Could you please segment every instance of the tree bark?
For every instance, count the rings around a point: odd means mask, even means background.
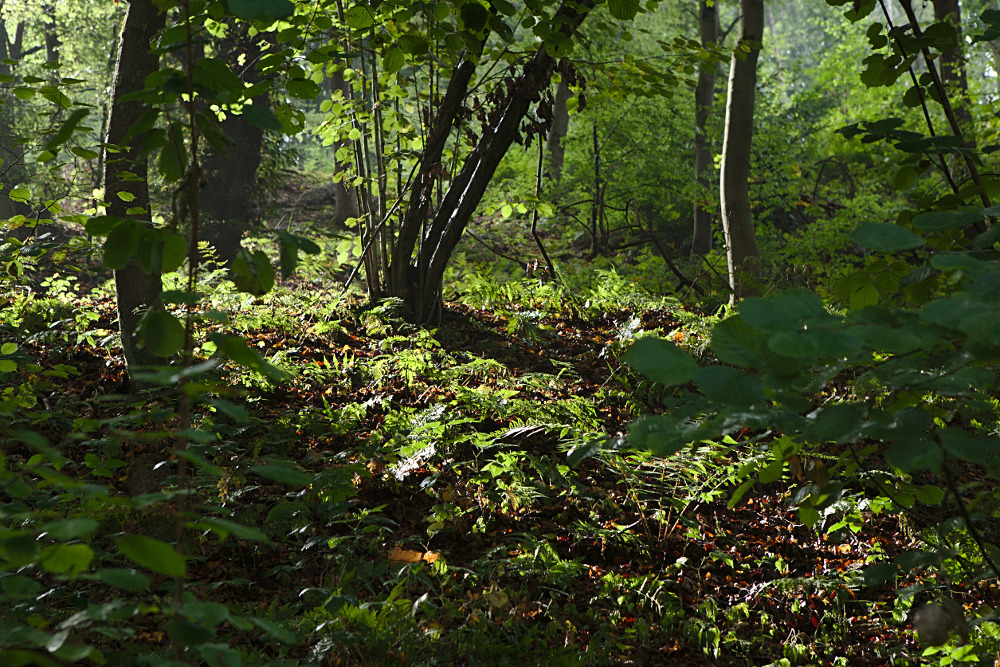
[[[569,119],[569,114],[567,105],[571,92],[567,79],[564,75],[558,84],[553,100],[553,115],[552,124],[546,139],[545,152],[548,157],[549,177],[553,183],[558,183],[561,179],[564,161],[565,149],[562,142],[568,133]]]
[[[347,219],[358,217],[357,191],[355,187],[349,186],[347,180],[341,179],[334,179],[334,191],[335,203],[333,224],[338,227],[343,226]],[[337,90],[341,91],[343,100],[349,99],[348,85],[344,78],[343,69],[339,69],[330,76],[330,89],[331,95]],[[342,164],[335,159],[334,164],[334,175],[336,176],[347,170]],[[348,139],[334,144],[333,148],[335,153],[350,144]]]
[[[508,85],[506,95],[493,110],[477,144],[451,182],[422,239],[420,233],[429,211],[434,166],[439,163],[441,152],[453,126],[454,118],[438,115],[442,122],[433,127],[424,151],[420,174],[416,178],[408,208],[393,250],[388,296],[400,297],[410,308],[417,323],[430,323],[441,309],[443,276],[448,263],[500,162],[512,144],[520,138],[520,125],[530,107],[550,85],[556,61],[540,47],[524,66],[522,74]],[[594,5],[595,0],[564,3],[555,14],[564,35],[572,36]],[[453,103],[461,107],[475,64],[463,59],[452,74],[442,107]],[[418,239],[422,241],[414,265],[412,253]]]
[[[694,176],[698,187],[694,202],[692,249],[696,254],[705,255],[711,250],[712,240],[712,222],[715,211],[705,205],[706,195],[709,189],[709,177],[713,162],[711,141],[708,135],[708,122],[711,115],[714,98],[717,64],[711,61],[700,66],[695,98]],[[711,2],[700,0],[699,22],[701,46],[706,49],[714,46],[718,43],[719,25],[718,0]]]
[[[763,0],[740,0],[740,39],[732,57],[729,75],[720,182],[722,219],[727,251],[729,279],[733,302],[756,292],[755,280],[759,273],[759,254],[751,212],[749,193],[749,182],[757,66],[764,21]]]
[[[109,154],[105,148],[104,167],[104,197],[107,215],[124,218],[129,217],[128,210],[143,209],[142,219],[147,223],[151,221],[147,159],[138,153],[143,137],[133,137],[126,146],[121,145],[129,128],[148,107],[141,101],[122,102],[122,96],[145,89],[145,78],[159,67],[158,56],[151,52],[151,42],[165,25],[165,17],[151,0],[130,0],[121,35],[113,85],[106,144],[119,146],[120,153]],[[123,353],[125,357],[130,390],[136,389],[135,372],[144,367],[156,365],[160,360],[137,344],[135,332],[142,313],[157,304],[161,290],[161,280],[159,274],[149,275],[144,273],[137,262],[132,260],[114,274]],[[125,202],[118,193],[130,193],[131,201]],[[126,171],[134,175],[126,177]]]
[[[214,247],[220,260],[227,264],[235,259],[239,251],[242,235],[252,226],[253,200],[257,170],[260,165],[264,134],[262,130],[246,120],[245,116],[228,114],[218,127],[231,142],[225,151],[207,150],[201,166],[207,182],[199,195],[199,207],[203,217],[199,235]],[[247,24],[240,24],[241,28],[234,28],[234,38],[226,39],[219,49],[227,62],[236,65],[242,55],[245,68],[235,70],[243,81],[253,84],[263,80],[254,65],[262,55],[259,43],[261,34],[251,37],[246,33]],[[254,99],[254,105],[267,104],[267,95],[262,95]]]
[[[974,148],[976,144],[974,132],[975,128],[972,118],[967,76],[964,61],[963,39],[961,25],[961,10],[958,0],[933,0],[935,22],[948,22],[955,28],[956,34],[955,48],[940,53],[940,73],[943,83],[954,91],[955,99],[955,114],[967,146]]]

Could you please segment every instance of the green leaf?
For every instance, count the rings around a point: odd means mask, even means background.
[[[260,104],[245,104],[242,108],[241,112],[244,117],[250,123],[261,130],[276,132],[282,130],[282,124],[278,118],[262,103]]]
[[[272,464],[266,464],[264,465],[254,466],[251,471],[263,477],[291,486],[307,486],[314,481],[315,475],[296,470],[286,465]]]
[[[93,550],[85,544],[57,544],[44,549],[39,560],[40,565],[47,571],[59,574],[65,574],[74,577],[87,569],[94,556]]]
[[[698,369],[694,378],[701,392],[716,404],[729,406],[740,409],[763,403],[765,399],[760,380],[757,376],[749,374],[727,366],[709,366]]]
[[[217,348],[225,357],[242,366],[257,371],[275,381],[281,381],[289,378],[288,373],[269,363],[255,350],[250,348],[244,339],[238,337],[213,333],[209,336],[211,341],[216,344]]]
[[[955,229],[963,229],[983,220],[984,216],[981,211],[935,211],[920,214],[914,217],[913,222],[914,228],[922,231],[937,232]]]
[[[720,361],[739,366],[754,367],[760,364],[766,349],[766,334],[759,329],[750,325],[742,316],[737,315],[729,318],[720,323],[713,329],[711,337],[711,347]]]
[[[921,247],[925,244],[922,239],[912,232],[894,224],[868,222],[860,225],[848,235],[852,240],[862,246],[878,252],[884,252],[889,253]]]
[[[272,621],[255,617],[248,618],[252,623],[272,637],[282,643],[291,646],[297,646],[300,642],[299,638],[292,632]]]
[[[10,373],[17,370],[17,365],[14,361],[3,359],[5,360],[0,360],[0,372]]]
[[[683,384],[691,380],[698,369],[695,361],[686,353],[670,342],[656,337],[646,337],[634,342],[624,356],[624,360],[637,371],[658,383],[668,386]]]
[[[6,355],[10,355],[17,351],[18,347],[16,343],[7,342],[0,345],[0,354]]]
[[[318,85],[310,79],[300,78],[286,80],[285,89],[289,95],[295,98],[305,100],[314,100],[320,95],[322,91]]]
[[[101,581],[107,584],[126,591],[134,593],[140,593],[149,589],[150,583],[150,579],[145,575],[134,570],[125,568],[106,568],[98,570],[95,574],[97,578]]]
[[[241,248],[231,266],[231,278],[240,290],[256,296],[262,296],[273,288],[275,277],[274,270],[266,254],[259,250],[252,253],[245,248]]]
[[[123,268],[136,251],[137,241],[141,234],[142,230],[138,224],[130,221],[118,225],[110,231],[102,247],[103,255],[103,262],[106,267],[115,270]]]
[[[404,34],[399,37],[398,42],[399,47],[407,54],[416,55],[421,55],[426,54],[429,50],[429,44],[426,38],[420,35],[414,34]]]
[[[609,11],[614,18],[627,21],[632,20],[636,15],[639,9],[639,0],[609,0],[608,5]]]
[[[210,628],[178,618],[174,618],[166,623],[165,628],[167,635],[181,646],[188,647],[196,646],[204,643],[215,637],[215,632]]]
[[[41,530],[53,538],[60,540],[85,539],[93,535],[100,526],[100,522],[94,519],[86,518],[69,518],[57,520],[46,524]]]
[[[289,0],[225,0],[230,13],[237,17],[247,21],[264,23],[268,25],[278,20],[284,19],[294,14],[294,4]]]
[[[210,530],[219,536],[220,541],[224,541],[230,534],[239,539],[248,540],[267,544],[271,544],[271,540],[262,532],[256,528],[244,525],[225,519],[213,517],[206,517],[188,525],[193,528],[203,530]]]
[[[880,586],[884,584],[895,577],[898,571],[898,566],[894,563],[881,562],[870,566],[863,571],[863,575],[865,586],[870,588]]]
[[[171,577],[183,577],[186,573],[186,564],[184,558],[180,555],[168,544],[157,539],[138,535],[125,535],[118,538],[117,547],[124,555],[137,564],[160,574]]]
[[[470,31],[477,32],[481,30],[485,27],[489,15],[487,9],[477,2],[473,1],[460,6],[460,15],[466,29]]]
[[[43,586],[38,582],[30,578],[18,575],[9,575],[0,580],[0,587],[8,601],[29,599],[35,597],[43,590]]]
[[[368,6],[361,4],[356,4],[345,11],[344,19],[348,27],[354,29],[364,29],[372,26],[375,22],[374,11]]]
[[[392,74],[398,72],[405,64],[405,55],[403,50],[397,46],[393,46],[384,52],[382,56],[382,66],[386,73]]]
[[[155,355],[161,357],[168,357],[183,349],[185,338],[185,327],[173,314],[159,309],[151,309],[141,318],[138,324],[136,333],[142,346]]]

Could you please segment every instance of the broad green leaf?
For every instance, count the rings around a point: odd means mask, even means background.
[[[226,519],[211,517],[206,517],[188,525],[193,528],[203,530],[210,530],[219,536],[220,541],[224,541],[229,535],[241,539],[270,544],[271,540],[262,532],[256,528],[237,523]]]
[[[225,0],[229,10],[236,17],[249,21],[270,24],[275,21],[285,19],[294,13],[294,4],[289,0]]]
[[[94,557],[94,552],[90,547],[84,544],[59,544],[45,548],[42,553],[39,562],[44,569],[50,572],[74,577],[87,569]]]
[[[274,284],[275,273],[266,254],[259,250],[252,253],[245,248],[241,249],[231,266],[231,278],[240,290],[256,296],[261,296],[270,291]]]
[[[274,114],[261,103],[256,104],[245,104],[242,108],[241,112],[248,122],[260,129],[266,131],[280,131],[282,128],[282,124]]]
[[[707,366],[697,370],[694,378],[701,392],[716,404],[730,406],[740,409],[763,403],[765,399],[760,380],[757,376],[726,366]]]
[[[428,52],[429,48],[429,44],[426,38],[420,35],[414,34],[404,34],[399,37],[398,42],[399,47],[407,54],[416,55],[422,55]]]
[[[204,643],[214,638],[215,634],[214,630],[205,626],[178,618],[174,618],[166,623],[165,628],[167,635],[181,646],[186,647],[193,647]]]
[[[300,487],[309,485],[314,481],[315,475],[294,469],[286,465],[272,464],[267,464],[263,465],[255,466],[250,471],[267,478],[287,485]]]
[[[0,579],[0,588],[7,599],[7,601],[28,599],[36,597],[43,589],[42,585],[34,579],[18,575],[10,575]]]
[[[747,367],[754,367],[761,364],[766,348],[766,334],[758,328],[752,326],[740,316],[732,316],[717,325],[712,331],[711,342],[711,347],[721,362]]]
[[[143,347],[153,354],[160,357],[168,357],[180,351],[184,347],[185,333],[184,325],[171,313],[157,309],[151,309],[140,319],[136,333]]]
[[[150,579],[145,575],[134,570],[126,568],[107,568],[100,569],[95,573],[97,578],[104,583],[129,592],[140,593],[149,589],[150,583]]]
[[[925,244],[920,237],[908,230],[894,224],[868,222],[860,225],[848,235],[850,239],[862,246],[877,252],[891,253],[921,247]]]
[[[345,12],[344,19],[348,27],[354,29],[364,29],[373,25],[375,21],[374,11],[369,7],[363,4],[356,4],[349,8]]]
[[[42,530],[54,539],[62,540],[85,539],[93,535],[100,526],[100,522],[94,519],[88,518],[67,518],[58,520],[45,524]]]
[[[186,573],[186,564],[184,558],[173,549],[169,544],[154,538],[135,535],[125,535],[117,538],[117,547],[124,555],[137,564],[159,574],[171,577],[183,577]]]
[[[470,31],[477,32],[484,28],[488,19],[489,14],[485,7],[474,1],[461,5],[460,11],[460,15],[466,29]]]
[[[891,464],[908,473],[922,470],[939,471],[943,461],[943,453],[940,447],[934,442],[922,437],[913,438],[901,437],[890,443],[885,453],[885,457]]]
[[[768,340],[768,348],[772,351],[783,356],[798,359],[816,359],[821,353],[818,341],[807,331],[796,331],[792,332],[779,332]]]
[[[17,343],[7,342],[0,345],[0,354],[6,355],[10,355],[16,352],[18,348]]]
[[[136,251],[137,242],[142,232],[142,228],[136,223],[129,221],[113,228],[102,246],[104,264],[108,269],[117,270],[123,268]]]
[[[955,229],[963,229],[983,220],[983,213],[976,211],[936,211],[920,214],[914,217],[913,224],[915,229],[931,232],[937,232]]]
[[[232,648],[227,645],[219,643],[206,642],[199,644],[196,648],[197,652],[204,658],[205,663],[214,667],[239,667],[241,664],[240,654]]]
[[[4,359],[0,361],[0,372],[10,373],[17,370],[17,364],[10,360]]]
[[[390,74],[398,72],[405,64],[405,55],[403,50],[397,46],[392,46],[383,53],[382,58],[382,67],[385,72]]]
[[[870,566],[863,571],[863,575],[865,586],[870,588],[881,586],[895,577],[898,571],[898,566],[894,563],[881,562]]]
[[[691,380],[697,370],[697,364],[689,355],[670,342],[657,337],[646,337],[634,342],[624,356],[624,360],[637,371],[658,383],[668,386],[683,384]]]
[[[268,362],[255,350],[251,349],[243,338],[212,333],[209,338],[216,345],[218,350],[227,358],[238,364],[256,371],[276,381],[288,379],[289,374]]]
[[[251,616],[249,619],[253,624],[275,639],[284,644],[291,646],[297,646],[300,642],[299,638],[291,631],[272,621]]]
[[[285,89],[289,95],[295,98],[305,100],[314,100],[320,95],[322,91],[318,85],[310,79],[300,78],[288,80],[285,85]]]
[[[639,0],[608,0],[608,7],[609,11],[614,18],[627,21],[632,20],[636,15],[639,9]]]

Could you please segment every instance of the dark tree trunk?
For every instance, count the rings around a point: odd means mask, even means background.
[[[120,145],[130,127],[148,107],[141,101],[122,102],[121,97],[144,89],[146,77],[158,69],[158,58],[151,50],[151,42],[165,24],[165,17],[151,0],[132,0],[129,4],[120,39],[107,132],[107,144]],[[134,373],[141,368],[157,364],[160,360],[138,345],[135,336],[137,324],[143,312],[157,304],[161,288],[160,275],[147,275],[133,259],[123,268],[114,272],[122,344],[131,389],[135,388]],[[143,138],[139,136],[131,139],[121,152],[104,156],[104,196],[108,215],[125,218],[129,209],[143,208],[143,219],[148,223],[150,207],[147,160],[137,152]],[[132,200],[127,203],[118,195],[123,192],[131,194]],[[131,172],[135,177],[126,177],[125,172]]]
[[[445,145],[461,109],[476,63],[465,58],[456,66],[428,137],[422,157],[420,171],[415,178],[408,206],[393,248],[386,294],[380,295],[400,298],[408,305],[416,323],[428,323],[434,320],[440,311],[442,303],[443,276],[448,263],[500,162],[512,144],[521,138],[519,126],[530,108],[550,85],[556,61],[541,47],[525,64],[520,76],[507,87],[507,94],[494,108],[477,144],[449,185],[425,233],[421,234],[430,212],[435,169],[439,166]],[[564,3],[557,12],[556,19],[564,34],[571,37],[594,5],[594,0]]]
[[[755,292],[755,279],[759,271],[759,254],[751,212],[749,193],[749,180],[757,71],[757,65],[764,24],[763,0],[740,0],[740,39],[731,61],[728,86],[720,181],[722,218],[726,244],[732,302]],[[741,46],[747,46],[750,51],[743,53]]]
[[[200,227],[200,237],[214,246],[220,260],[228,264],[237,256],[243,234],[252,227],[257,169],[260,165],[264,134],[262,130],[246,120],[244,116],[230,114],[219,125],[231,143],[223,154],[209,149],[201,165],[206,183],[199,196],[199,205],[203,220]],[[260,34],[251,38],[245,31],[220,49],[229,51],[224,58],[234,65],[242,61],[245,65],[241,71],[237,65],[236,73],[247,83],[258,83],[262,78],[254,66],[262,54],[259,45]],[[254,99],[255,105],[267,104],[267,95],[262,95]]]
[[[23,161],[23,151],[16,142],[17,138],[15,131],[15,110],[19,108],[17,98],[10,93],[10,87],[4,85],[0,90],[0,158],[3,162],[0,168],[0,180],[6,193],[27,181]],[[14,39],[9,33],[5,19],[0,14],[0,60],[20,60],[24,28],[23,22],[19,22],[14,31]],[[14,202],[4,193],[0,198],[0,220],[7,220],[17,215],[30,216],[31,207],[22,202]],[[0,61],[0,74],[7,76],[13,75],[12,67],[8,64]],[[4,3],[0,1],[0,10]]]
[[[698,187],[694,207],[694,216],[692,248],[695,253],[706,255],[712,248],[712,224],[717,207],[706,205],[710,184],[710,175],[713,163],[712,148],[708,132],[708,126],[714,99],[717,63],[711,62],[700,65],[695,97],[694,175]],[[700,0],[699,24],[701,44],[703,48],[713,47],[718,43],[719,26],[718,1],[709,3],[705,0]]]
[[[55,21],[55,4],[42,4],[41,10],[43,14],[44,34],[46,57],[47,62],[58,62],[60,58],[60,51],[61,43]],[[53,76],[57,77],[57,71],[53,69]]]
[[[553,115],[552,124],[546,139],[545,152],[548,158],[549,177],[553,183],[558,183],[561,179],[564,160],[565,149],[562,143],[568,132],[569,120],[569,113],[567,105],[571,91],[565,74],[557,86],[553,101]]]
[[[973,148],[976,143],[974,131],[975,129],[971,114],[967,75],[964,63],[964,55],[960,5],[958,0],[933,0],[935,22],[949,22],[956,30],[955,48],[942,52],[940,59],[940,73],[942,82],[950,88],[953,95],[955,116],[961,129],[966,145]]]

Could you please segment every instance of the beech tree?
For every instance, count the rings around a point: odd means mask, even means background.
[[[129,131],[148,107],[142,101],[127,98],[144,89],[146,77],[158,70],[159,58],[152,49],[152,41],[165,24],[165,16],[151,0],[130,0],[119,43],[103,164],[104,196],[107,216],[121,219],[132,217],[147,226],[151,221],[147,158],[140,150],[144,138],[142,134],[129,135]],[[135,371],[155,364],[158,360],[147,347],[139,345],[136,336],[138,325],[144,313],[158,302],[161,287],[159,260],[154,257],[159,248],[152,248],[153,258],[148,252],[144,268],[136,258],[130,259],[114,273],[122,345],[131,386],[135,386]]]
[[[714,98],[717,64],[713,61],[701,63],[695,95],[694,175],[699,186],[698,191],[699,195],[694,204],[692,249],[697,253],[703,255],[711,251],[712,239],[712,222],[714,215],[714,206],[710,207],[702,199],[703,195],[708,189],[708,176],[713,164],[712,148],[707,132]],[[716,0],[699,0],[699,27],[701,46],[706,49],[716,47],[719,37],[719,21],[718,4]]]
[[[764,23],[763,0],[740,0],[740,35],[730,63],[720,179],[721,210],[726,245],[729,279],[733,302],[755,291],[753,280],[759,270],[759,254],[749,198],[749,183],[757,68]]]

